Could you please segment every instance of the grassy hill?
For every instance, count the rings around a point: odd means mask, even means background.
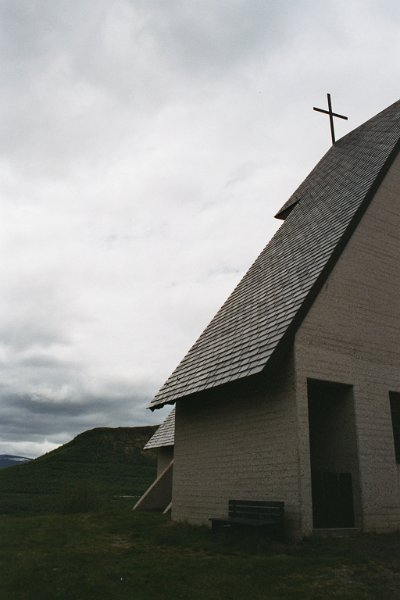
[[[134,504],[135,497],[140,496],[155,477],[156,469],[155,455],[141,450],[155,430],[155,426],[127,428],[98,428],[87,431],[79,435],[70,442],[36,460],[0,471],[0,514],[64,512],[77,512],[102,506],[124,496],[132,497],[125,499],[127,503]]]

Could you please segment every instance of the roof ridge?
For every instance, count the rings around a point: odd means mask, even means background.
[[[346,134],[338,140],[332,145],[318,162],[307,177],[296,189],[286,202],[282,206],[275,215],[275,218],[284,220],[293,208],[302,198],[303,187],[307,184],[307,180],[317,171],[321,168],[325,161],[330,159],[330,154],[342,151],[342,147],[352,141],[355,136],[358,136],[375,125],[376,121],[380,121],[385,113],[391,113],[396,105],[400,107],[400,100],[397,101],[381,111]]]

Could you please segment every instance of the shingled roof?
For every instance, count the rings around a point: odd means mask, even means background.
[[[325,155],[276,216],[286,220],[253,264],[230,296],[152,401],[150,408],[156,408],[195,393],[257,374],[263,371],[284,341],[291,337],[350,236],[399,150],[400,128],[400,100],[338,141]]]
[[[153,435],[149,440],[144,447],[144,451],[145,450],[174,445],[175,423],[175,407],[169,414]]]

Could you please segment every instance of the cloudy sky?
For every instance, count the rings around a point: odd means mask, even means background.
[[[400,4],[394,0],[123,0],[0,0],[0,194],[2,259],[0,263],[0,451],[36,456],[95,426],[130,426],[160,422],[167,412],[146,410],[146,405],[281,223],[272,217],[331,144],[327,118],[311,109],[326,104],[326,93],[331,92],[335,111],[349,115],[349,122],[337,121],[338,138],[398,99],[400,75]]]

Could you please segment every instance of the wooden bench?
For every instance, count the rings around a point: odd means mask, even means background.
[[[210,518],[212,525],[212,530],[215,532],[223,528],[242,527],[254,527],[261,528],[274,537],[282,538],[284,530],[284,502],[280,501],[264,501],[242,500],[229,500],[229,517],[218,517]]]

